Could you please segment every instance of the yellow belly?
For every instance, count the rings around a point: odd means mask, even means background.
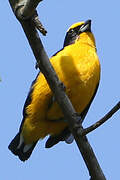
[[[74,53],[73,55],[69,46],[64,49],[64,52],[60,52],[57,56],[53,56],[50,60],[54,68],[60,79],[66,87],[66,92],[70,99],[75,109],[79,113],[83,111],[90,101],[93,95],[100,78],[100,66],[98,58],[94,49],[88,46],[81,47],[81,49],[77,48],[76,45],[73,45],[72,50]],[[62,121],[60,122],[52,122],[55,120],[62,118],[63,115],[56,101],[48,108],[51,98],[53,95],[42,73],[40,73],[34,86],[34,90],[32,94],[32,101],[30,105],[25,109],[28,115],[24,123],[22,130],[23,135],[26,142],[30,143],[44,137],[49,134],[57,134],[61,132],[68,124]]]

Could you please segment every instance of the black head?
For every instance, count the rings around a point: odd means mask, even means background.
[[[64,47],[74,43],[77,38],[78,38],[81,33],[86,32],[91,32],[91,20],[87,20],[86,22],[79,22],[72,25],[68,30],[65,37],[64,43],[63,47],[64,45]]]

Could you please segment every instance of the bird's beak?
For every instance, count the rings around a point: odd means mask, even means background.
[[[80,28],[79,32],[82,33],[83,32],[87,32],[85,31],[91,32],[91,20],[87,20]]]

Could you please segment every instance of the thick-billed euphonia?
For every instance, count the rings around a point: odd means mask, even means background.
[[[91,30],[91,20],[84,22],[80,22],[73,24],[68,30],[64,42],[63,48],[50,58],[50,61],[56,72],[59,78],[64,84],[66,88],[66,92],[72,103],[76,111],[80,116],[83,120],[85,117],[98,88],[100,77],[100,65],[98,57],[96,51],[96,45],[94,36]],[[9,149],[23,161],[27,160],[30,156],[38,140],[42,139],[48,135],[50,135],[46,143],[46,148],[51,147],[56,144],[60,141],[65,141],[70,144],[73,140],[73,137],[68,127],[67,119],[65,120],[64,116],[59,106],[56,101],[52,92],[43,74],[39,72],[36,78],[33,82],[30,89],[29,93],[24,106],[23,113],[23,119],[18,133],[9,145]]]

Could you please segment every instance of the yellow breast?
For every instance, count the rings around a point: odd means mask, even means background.
[[[81,45],[79,41],[78,42],[70,46],[65,47],[63,51],[59,52],[56,56],[53,56],[50,60],[58,76],[63,83],[66,87],[66,92],[70,99],[75,109],[79,113],[83,111],[90,101],[93,95],[100,78],[100,66],[97,54],[95,48],[83,43]],[[44,137],[49,134],[57,134],[61,132],[68,124],[64,122],[52,122],[55,120],[62,118],[63,115],[56,101],[48,108],[50,102],[53,95],[42,73],[40,73],[35,84],[33,85],[34,90],[32,94],[32,101],[30,105],[26,109],[28,115],[24,123],[22,131],[26,142],[29,143],[37,140]]]

